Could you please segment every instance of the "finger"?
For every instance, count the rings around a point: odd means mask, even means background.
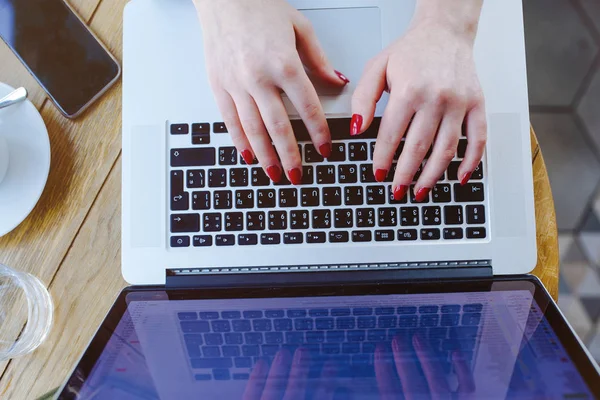
[[[283,400],[299,400],[305,398],[307,380],[309,369],[309,351],[302,348],[300,348],[295,351],[289,376],[288,383]]]
[[[432,398],[446,398],[450,391],[446,376],[443,371],[439,362],[435,358],[433,351],[425,339],[420,335],[415,335],[413,338],[413,345],[426,379],[427,380]]]
[[[326,82],[338,86],[343,86],[349,83],[348,78],[343,74],[332,67],[323,49],[320,44],[310,21],[301,14],[294,20],[294,25],[296,36],[296,46],[302,62],[311,73]]]
[[[321,399],[325,400],[333,398],[336,387],[336,379],[338,375],[338,370],[337,365],[334,361],[328,360],[324,365],[322,370],[321,377],[319,384],[312,397],[312,398],[321,400]]]
[[[371,124],[373,120],[377,104],[386,88],[386,78],[387,56],[379,56],[369,61],[357,86],[352,97],[352,118],[350,135],[354,136],[364,132]]]
[[[331,138],[329,128],[319,99],[316,91],[313,85],[304,71],[300,71],[294,78],[281,82],[281,87],[284,91],[298,112],[306,127],[311,137],[313,143],[323,157],[328,158],[331,153]]]
[[[461,129],[465,114],[463,110],[455,110],[444,115],[435,140],[432,153],[427,161],[422,173],[415,187],[415,192],[417,193],[424,188],[430,190],[434,187],[439,179],[447,168],[453,158],[455,157],[461,133]]]
[[[291,362],[291,354],[285,349],[281,349],[276,355],[274,359],[266,381],[262,397],[262,400],[280,399],[285,389],[287,377]]]
[[[240,153],[246,164],[251,165],[255,157],[251,145],[244,132],[239,118],[237,109],[231,96],[226,91],[220,90],[215,92],[215,98],[224,122],[231,137],[234,145]]]
[[[427,383],[420,370],[417,366],[417,358],[413,348],[408,339],[402,339],[396,336],[392,341],[392,347],[395,365],[401,382],[403,392],[406,399],[410,399],[421,398],[428,393]]]
[[[381,400],[386,400],[397,399],[401,391],[398,378],[394,372],[392,367],[392,359],[386,356],[384,348],[379,344],[376,348],[374,356],[374,368]]]
[[[459,383],[458,390],[459,393],[467,394],[475,392],[475,384],[473,375],[462,353],[456,351],[452,353],[452,361],[457,378]]]
[[[465,156],[458,170],[458,176],[462,185],[466,184],[482,159],[487,139],[487,124],[484,103],[482,99],[477,106],[469,111],[466,117],[466,134],[468,142]]]
[[[259,360],[254,366],[250,375],[249,380],[242,397],[243,400],[259,400],[261,396],[265,383],[269,368],[267,364],[264,360]]]
[[[401,199],[404,195],[412,182],[414,177],[430,147],[439,126],[441,118],[441,112],[434,109],[428,109],[424,110],[419,110],[415,115],[406,135],[404,148],[399,158],[394,178],[393,188],[395,198]],[[427,188],[415,193],[416,202],[422,202],[428,198],[429,192]]]
[[[375,178],[378,182],[383,182],[386,178],[391,167],[395,153],[408,127],[410,120],[414,114],[414,110],[404,101],[398,97],[391,97],[383,116],[377,137],[374,155],[373,171]]]
[[[259,111],[253,98],[247,94],[239,95],[233,97],[239,116],[242,127],[251,146],[258,160],[268,176],[272,181],[277,182],[281,179],[281,169],[279,161],[261,117]]]
[[[302,160],[299,151],[297,142],[286,110],[279,93],[274,89],[271,91],[260,90],[254,97],[268,132],[279,155],[282,163],[290,182],[295,185],[299,185],[302,180]]]

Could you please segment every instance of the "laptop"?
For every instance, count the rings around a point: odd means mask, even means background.
[[[418,270],[434,276],[447,268],[457,275],[510,275],[530,272],[536,264],[536,240],[522,6],[521,0],[485,0],[475,47],[476,65],[486,99],[489,143],[481,164],[468,185],[460,186],[456,172],[466,146],[466,138],[462,138],[455,158],[426,201],[418,204],[411,194],[397,203],[391,195],[392,182],[376,183],[372,173],[373,153],[378,126],[388,98],[384,96],[378,104],[374,125],[360,136],[350,137],[351,97],[367,61],[406,31],[415,9],[415,0],[293,0],[289,2],[309,18],[332,64],[352,81],[340,94],[318,88],[333,140],[333,155],[324,161],[315,150],[303,124],[288,100],[284,98],[302,154],[304,183],[295,187],[285,180],[272,184],[258,164],[246,165],[232,143],[215,102],[206,74],[201,27],[191,0],[134,0],[125,7],[124,21],[122,249],[122,274],[129,283],[138,285],[165,284],[169,275],[236,276],[252,279],[298,271],[311,272],[350,270]]]

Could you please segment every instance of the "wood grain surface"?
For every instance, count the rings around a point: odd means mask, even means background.
[[[51,171],[45,191],[33,212],[16,230],[0,239],[0,261],[14,268],[33,273],[49,286],[55,305],[56,318],[51,334],[43,345],[32,354],[0,364],[0,399],[28,399],[37,398],[60,384],[86,346],[119,292],[125,285],[120,273],[120,177],[121,83],[116,85],[82,116],[74,121],[64,118],[46,97],[43,91],[4,44],[0,44],[0,80],[14,86],[24,85],[29,91],[31,100],[38,108],[48,128],[52,150]],[[558,272],[559,268],[556,219],[546,168],[532,129],[533,166],[538,248],[538,265],[534,271],[556,299],[558,291]],[[118,59],[122,59],[122,14],[126,0],[77,0],[70,3]],[[1,328],[17,337],[23,326],[4,323]]]

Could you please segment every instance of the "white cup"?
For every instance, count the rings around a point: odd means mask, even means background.
[[[1,184],[8,170],[9,164],[9,158],[8,145],[6,140],[3,135],[2,121],[0,119],[0,184]]]

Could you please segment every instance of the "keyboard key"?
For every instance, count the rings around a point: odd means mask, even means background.
[[[171,179],[170,182],[171,186],[170,187],[171,195],[174,195],[179,194],[184,192],[184,172],[181,170],[173,170],[170,174]]]
[[[192,135],[192,144],[195,145],[203,145],[210,144],[210,135]]]
[[[419,325],[422,327],[435,327],[438,325],[439,319],[439,315],[435,314],[427,314],[421,316]]]
[[[270,344],[283,344],[283,334],[280,332],[268,332],[266,333],[265,334],[265,343]],[[265,316],[269,317],[268,315]]]
[[[204,321],[181,321],[180,324],[183,333],[195,333],[210,332],[210,327],[208,322]]]
[[[225,231],[239,231],[243,230],[243,222],[244,216],[242,212],[234,212],[230,213],[225,213]]]
[[[469,227],[466,234],[467,238],[472,239],[484,239],[486,236],[486,228],[482,227],[478,227],[474,228],[473,227]]]
[[[319,154],[314,145],[310,143],[305,145],[305,158],[304,158],[307,163],[313,163],[322,162],[324,161],[323,157]]]
[[[354,142],[348,144],[348,159],[351,161],[368,161],[368,150],[367,143],[363,142]]]
[[[229,183],[231,187],[244,187],[248,186],[249,179],[248,174],[249,174],[249,170],[245,168],[233,168],[228,172],[230,172],[229,177]]]
[[[340,329],[345,330],[355,329],[356,322],[356,318],[352,317],[339,317],[341,318],[336,318],[336,329]]]
[[[267,234],[261,234],[261,244],[264,245],[269,245],[280,244],[280,234],[276,233],[271,233]]]
[[[246,224],[247,230],[251,231],[264,230],[265,228],[265,212],[248,212],[246,215]]]
[[[189,193],[185,192],[183,192],[178,194],[171,197],[171,202],[170,206],[172,211],[187,211],[189,208]]]
[[[330,330],[334,328],[334,318],[316,318],[315,321],[315,328],[318,330]]]
[[[440,308],[436,305],[424,305],[419,307],[419,313],[424,314],[430,314],[437,313],[439,309]]]
[[[285,318],[287,319],[277,319],[273,321],[275,331],[291,331],[293,328],[293,323],[292,319]]]
[[[221,356],[220,349],[218,346],[203,346],[202,348],[202,352],[204,356],[205,357],[212,358],[216,358]]]
[[[485,213],[485,209],[483,205],[466,205],[467,223],[470,224],[484,224],[486,220]]]
[[[334,212],[334,224],[335,228],[348,228],[352,227],[353,223],[353,213],[351,209],[336,209]]]
[[[375,178],[373,174],[373,165],[371,164],[361,164],[360,169],[360,181],[363,183],[374,183],[376,182]]]
[[[441,207],[422,207],[422,221],[423,225],[441,225]]]
[[[421,240],[436,240],[440,239],[440,230],[438,229],[421,229]]]
[[[214,123],[213,124],[213,133],[227,133],[228,131],[226,126],[224,122],[216,122]]]
[[[218,346],[223,344],[223,338],[221,334],[217,333],[206,333],[204,336],[205,340],[205,344],[213,346]],[[225,321],[220,321],[223,322],[227,322]]]
[[[460,316],[457,312],[453,314],[443,314],[442,316],[440,325],[443,326],[456,326],[459,324],[459,320]]]
[[[464,313],[462,316],[462,325],[470,326],[474,326],[479,325],[480,320],[481,318],[481,314],[479,313]]]
[[[244,246],[251,245],[257,245],[258,243],[258,236],[255,234],[240,234],[242,235],[238,235],[238,245]]]
[[[373,227],[375,226],[375,209],[371,208],[361,208],[356,210],[356,226],[360,228]]]
[[[205,171],[203,170],[188,170],[186,174],[187,180],[187,187],[190,188],[203,188],[205,185]]]
[[[271,189],[258,189],[257,192],[257,208],[275,208],[276,204],[276,194],[275,190]]]
[[[178,319],[181,321],[192,320],[197,320],[198,318],[198,314],[195,312],[180,312],[176,315],[178,315]]]
[[[415,204],[419,204],[426,203],[430,202],[430,198],[431,194],[430,193],[428,194],[427,195],[423,201],[419,202],[416,201],[414,189],[414,185],[410,187],[411,203]]]
[[[463,229],[461,228],[445,228],[443,231],[444,239],[449,240],[453,240],[462,239],[463,237]]]
[[[252,186],[269,186],[271,181],[262,168],[255,167],[257,168],[252,168],[251,173],[251,180]]]
[[[397,317],[394,315],[386,315],[378,318],[378,328],[395,328],[397,324]],[[390,307],[389,310],[393,313],[394,309]]]
[[[237,151],[235,147],[229,146],[231,147],[220,147],[219,150],[219,165],[236,165],[237,163],[238,156],[237,155]]]
[[[322,346],[322,353],[328,355],[335,354],[339,354],[341,353],[340,344],[338,343],[324,343]]]
[[[397,217],[397,209],[390,207],[388,208],[378,208],[378,226],[383,227],[393,227],[397,226],[398,222]]]
[[[345,143],[333,143],[332,146],[332,151],[330,156],[327,161],[334,162],[341,162],[346,161],[346,148]]]
[[[393,241],[394,239],[394,231],[392,230],[377,230],[375,233],[375,240],[378,241]]]
[[[390,205],[397,204],[406,204],[408,200],[408,196],[406,194],[402,199],[398,200],[395,200],[393,190],[393,186],[391,185],[389,186],[388,187],[388,204],[392,204]]]
[[[345,340],[345,336],[346,336],[344,331],[338,331],[328,330],[326,333],[326,341],[329,342],[337,343],[344,342]]]
[[[233,235],[216,235],[215,240],[215,244],[218,246],[233,246],[235,243],[235,236]]]
[[[207,247],[212,246],[212,236],[208,235],[199,235],[197,236],[193,236],[193,246],[196,247]]]
[[[206,191],[202,191],[198,192],[192,192],[192,210],[207,210],[211,208],[210,192]]]
[[[284,244],[299,244],[303,243],[303,237],[302,233],[296,232],[298,233],[291,233],[288,232],[284,233]]]
[[[208,123],[193,123],[192,126],[192,130],[191,128],[192,135],[206,135],[210,134],[210,124]]]
[[[283,230],[287,229],[287,211],[270,211],[268,215],[269,215],[269,230]]]
[[[329,315],[329,313],[328,309],[310,309],[308,312],[309,315],[313,317],[324,317]]]
[[[340,206],[342,201],[341,191],[341,187],[325,187],[321,190],[323,190],[323,206]]]
[[[244,357],[258,357],[260,354],[260,349],[258,345],[243,345],[242,348],[242,353]]]
[[[234,332],[250,332],[251,330],[251,324],[249,320],[233,320],[232,323],[232,327]]]
[[[237,368],[251,368],[252,366],[252,359],[248,357],[239,357],[234,359],[236,369]]]
[[[235,193],[235,207],[238,209],[248,209],[254,207],[254,190],[237,190]]]
[[[463,210],[462,206],[444,206],[444,220],[446,225],[461,225],[463,222]]]
[[[397,308],[397,314],[415,314],[417,311],[417,307],[413,306],[401,306]]]
[[[217,213],[205,213],[203,216],[203,232],[217,232],[221,230],[222,218],[221,214]]]
[[[416,207],[402,207],[400,210],[400,224],[403,226],[415,226],[419,225],[419,209]]]
[[[306,210],[294,210],[290,212],[290,229],[309,229],[309,212]],[[301,239],[301,234],[300,237]]]
[[[459,313],[461,309],[461,306],[457,304],[452,304],[450,305],[442,305],[441,308],[441,312],[444,313]]]
[[[452,161],[449,165],[448,170],[447,168],[448,174],[448,180],[455,181],[459,180],[458,179],[458,169],[461,163],[460,161]]]
[[[254,331],[259,332],[265,332],[273,330],[272,329],[271,319],[256,319],[254,320],[253,321],[253,327]]]
[[[314,182],[314,168],[311,166],[305,166],[307,165],[303,166],[303,171],[301,184],[304,185],[312,185]]]
[[[221,317],[224,319],[240,319],[241,317],[241,313],[238,311],[225,311],[221,312]]]
[[[286,338],[286,343],[289,344],[303,344],[305,340],[304,341],[305,334],[304,336],[304,332],[286,332],[285,336]]]
[[[347,316],[351,315],[352,312],[351,309],[347,308],[336,308],[331,310],[331,316]]]
[[[459,184],[454,184],[454,194],[456,202],[480,202],[484,201],[483,183],[468,183],[463,186]]]
[[[192,368],[198,369],[215,368],[230,368],[233,366],[232,359],[228,358],[213,357],[211,358],[194,358],[190,360],[191,362]]]
[[[384,186],[368,186],[366,190],[367,204],[372,205],[380,205],[386,203],[386,190]]]
[[[364,330],[355,330],[353,331],[348,331],[347,334],[347,338],[349,342],[362,342],[366,340],[366,334]],[[355,352],[360,352],[360,347],[358,351]]]
[[[335,166],[331,165],[320,165],[316,167],[317,171],[317,184],[331,184],[335,183]]]
[[[174,214],[170,216],[170,232],[174,233],[200,232],[200,218],[199,214]]]
[[[283,208],[290,207],[298,207],[298,192],[296,188],[289,188],[287,189],[279,189],[279,207]]]
[[[268,345],[262,345],[261,348],[263,357],[264,356],[268,356],[272,357],[276,355],[280,349],[280,346],[270,344]]]
[[[461,138],[458,145],[457,154],[458,158],[464,158],[466,152],[467,144],[467,140],[462,138]]]
[[[471,303],[469,304],[464,304],[463,307],[463,312],[467,313],[480,312],[483,310],[483,305],[480,303]]]
[[[190,245],[190,240],[189,236],[174,236],[170,238],[170,241],[171,247],[189,247]]]
[[[473,172],[470,179],[473,180],[479,180],[483,179],[483,164],[480,162],[478,166]]]
[[[223,346],[222,348],[222,352],[224,357],[237,357],[241,356],[240,346]]]
[[[294,329],[297,331],[308,330],[312,330],[313,328],[313,319],[309,318],[299,318],[294,320]]]
[[[225,187],[227,183],[227,179],[226,178],[227,174],[225,169],[210,169],[208,172],[208,186],[211,187]]]
[[[396,312],[395,311],[394,307],[377,307],[375,310],[375,314],[378,315],[392,315]]]
[[[326,233],[324,232],[310,232],[306,233],[306,242],[309,243],[325,243],[326,241]]]
[[[170,127],[170,133],[173,135],[181,135],[188,134],[189,132],[189,125],[187,124],[171,124]]]
[[[371,231],[366,230],[363,230],[359,231],[353,231],[352,234],[352,241],[355,242],[368,242],[372,241],[372,235]]]
[[[231,209],[233,206],[233,193],[229,190],[219,190],[214,191],[213,195],[214,209]]]
[[[415,229],[401,229],[397,231],[398,235],[398,240],[401,241],[413,241],[417,240],[418,236],[417,230]]]
[[[282,310],[266,310],[265,313],[265,317],[268,318],[282,318],[285,316],[285,312]]]
[[[315,188],[301,188],[301,199],[302,207],[312,207],[319,206],[319,189]]]
[[[329,242],[332,243],[339,243],[348,242],[349,240],[349,235],[347,231],[331,231],[333,232],[329,232]]]
[[[434,203],[449,203],[451,200],[451,190],[449,184],[437,184],[432,191],[432,197]]]
[[[208,148],[192,148],[172,149],[170,153],[170,163],[171,167],[189,167],[210,166],[214,166],[216,163],[216,152],[214,148],[206,147]]]
[[[338,165],[338,183],[344,184],[357,183],[358,178],[357,173],[357,165],[347,164],[349,165]]]

